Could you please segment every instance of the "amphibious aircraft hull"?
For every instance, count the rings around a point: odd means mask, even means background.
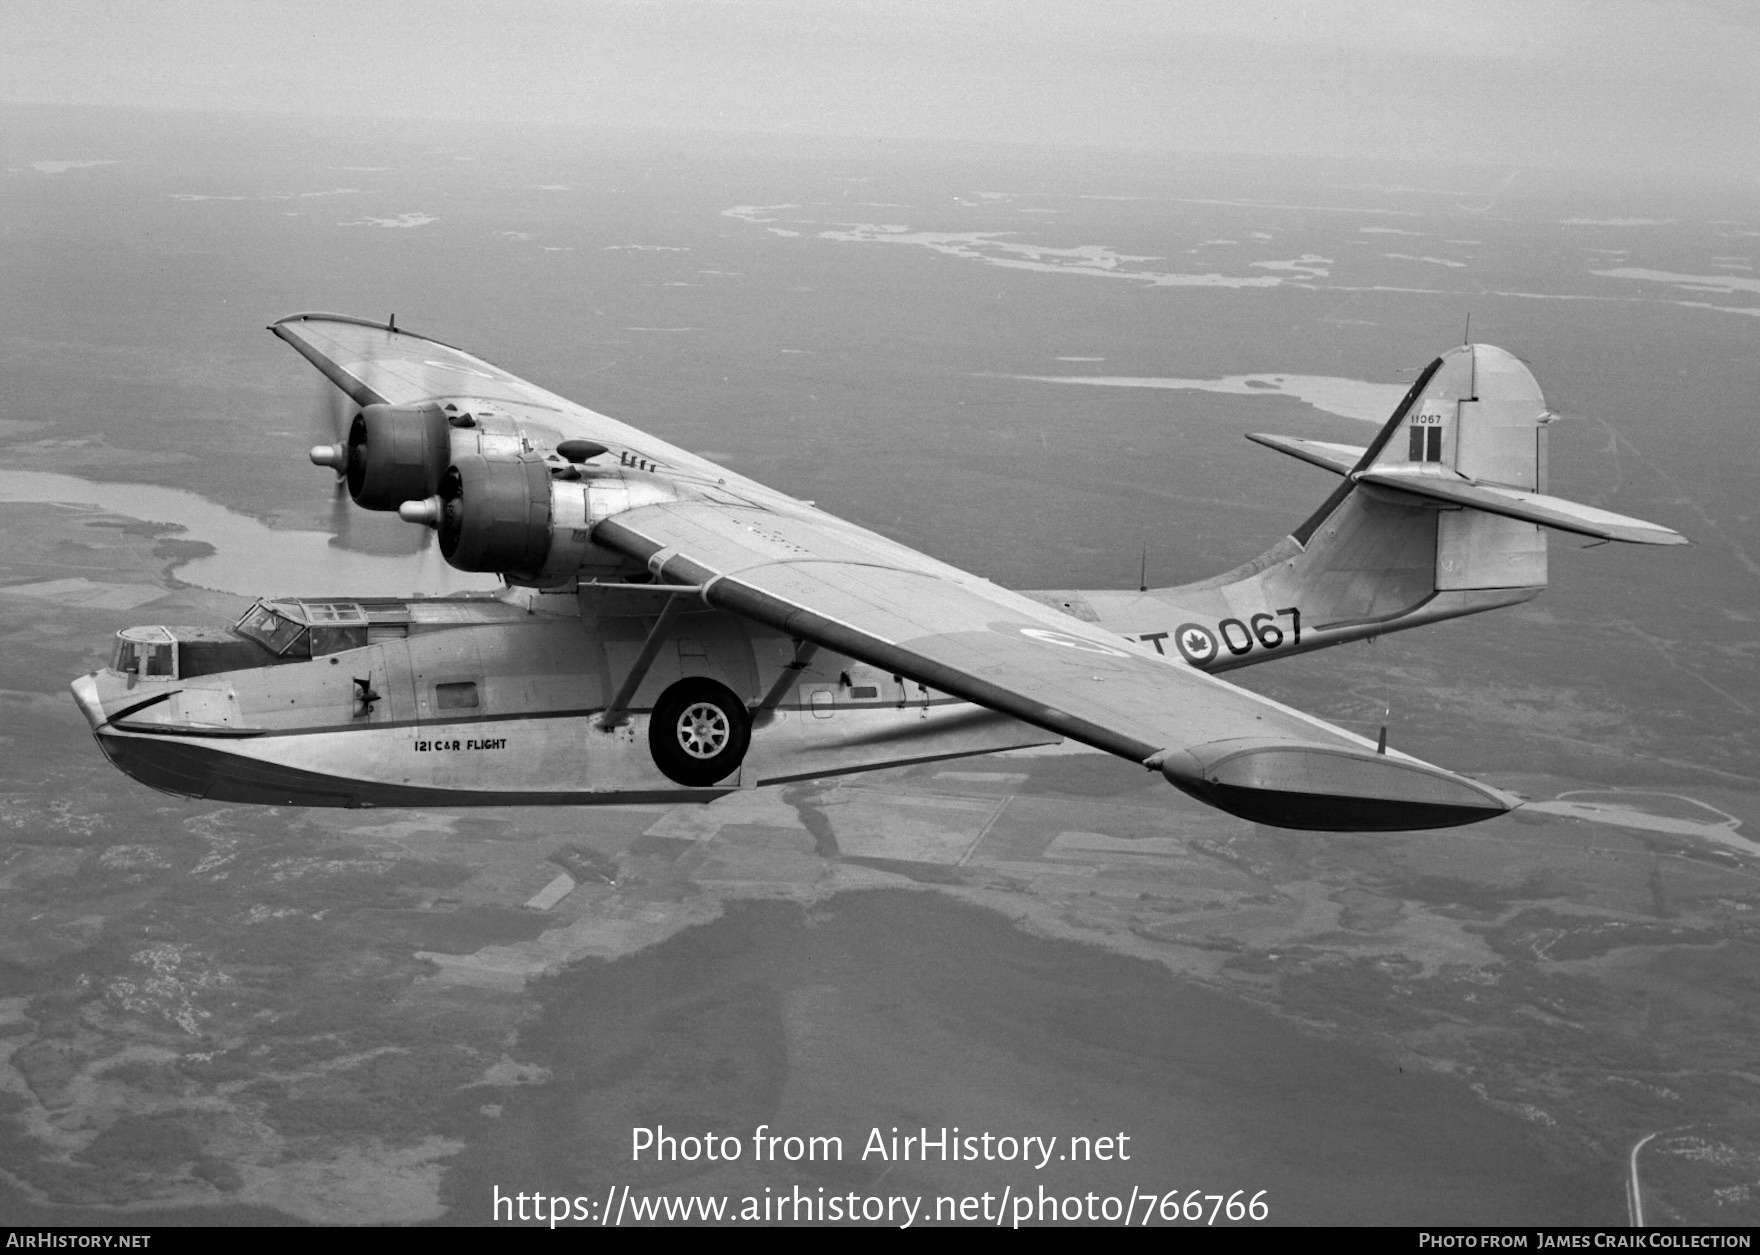
[[[96,741],[113,765],[143,784],[176,796],[255,804],[344,807],[634,804],[710,800],[737,789],[986,753],[1056,740],[1000,715],[963,703],[948,703],[923,711],[842,711],[837,734],[829,735],[810,725],[810,712],[781,711],[772,727],[755,736],[752,755],[729,778],[712,787],[685,787],[667,780],[652,768],[645,742],[649,712],[637,712],[626,730],[608,736],[597,725],[597,713],[420,728],[324,729],[256,735],[227,735],[194,731],[148,732],[96,725]],[[91,676],[76,681],[76,696],[89,718],[99,719]]]
[[[110,762],[135,779],[169,794],[222,801],[307,806],[582,804],[704,801],[741,788],[1050,743],[1058,737],[992,711],[937,694],[831,653],[794,668],[792,641],[715,613],[682,614],[651,657],[631,699],[613,711],[615,679],[635,667],[656,598],[638,593],[555,597],[510,588],[500,597],[368,602],[358,637],[316,641],[313,657],[260,656],[251,665],[205,670],[198,629],[161,628],[173,650],[156,676],[111,666],[74,680],[73,693]],[[718,686],[758,704],[781,685],[769,707],[749,711],[749,745],[730,771],[706,784],[671,779],[653,747],[655,705],[683,683]],[[362,603],[309,601],[267,604],[329,622]]]

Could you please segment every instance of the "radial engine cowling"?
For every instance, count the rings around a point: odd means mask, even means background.
[[[542,571],[552,543],[552,478],[547,463],[540,458],[491,459],[472,455],[447,468],[439,486],[440,516],[437,521],[441,550],[448,563],[461,570],[534,575]]]
[[[499,573],[517,581],[544,584],[574,578],[589,568],[617,569],[625,560],[595,548],[591,539],[593,526],[604,517],[679,497],[676,487],[659,476],[619,469],[583,477],[558,475],[559,465],[535,456],[492,458],[475,455],[461,458],[444,473],[436,497],[406,503],[400,511],[407,520],[436,526],[443,555],[452,566],[462,570]]]
[[[364,508],[384,511],[397,510],[404,501],[431,497],[437,490],[451,460],[451,430],[446,416],[436,404],[417,406],[368,405],[361,410],[349,429],[345,470],[348,488],[353,501]]]

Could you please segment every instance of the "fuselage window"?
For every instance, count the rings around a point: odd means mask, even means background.
[[[475,709],[479,707],[478,687],[475,682],[436,683],[435,690],[437,708],[442,710],[459,709]]]

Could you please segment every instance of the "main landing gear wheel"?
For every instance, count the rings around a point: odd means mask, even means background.
[[[751,722],[744,704],[731,690],[712,680],[689,677],[667,688],[654,708],[649,725],[650,748],[655,763],[668,778],[682,785],[695,787],[710,786],[728,777],[740,766],[750,742]]]

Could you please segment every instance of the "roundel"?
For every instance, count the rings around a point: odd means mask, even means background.
[[[1190,663],[1197,666],[1205,665],[1216,659],[1218,648],[1216,638],[1209,630],[1197,624],[1187,623],[1178,627],[1174,634],[1175,643],[1181,655]]]
[[[1129,657],[1126,652],[1053,630],[1036,628],[1020,628],[1021,634],[1044,643],[1088,653],[1119,657]]]

